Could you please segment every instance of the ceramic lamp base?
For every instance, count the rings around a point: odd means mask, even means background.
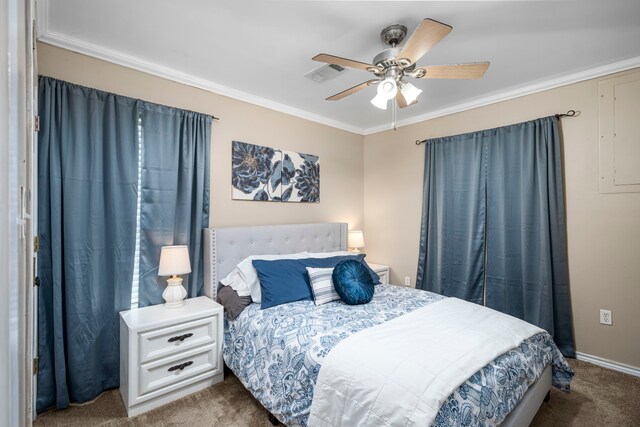
[[[183,279],[178,277],[174,278],[172,277],[167,280],[167,286],[165,290],[162,295],[165,301],[166,301],[164,305],[167,308],[176,308],[184,305],[184,298],[186,297],[187,293],[185,289],[182,285]]]

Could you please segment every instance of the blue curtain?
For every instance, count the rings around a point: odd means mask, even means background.
[[[487,143],[487,225],[486,302],[487,306],[525,320],[546,330],[551,334],[562,353],[567,356],[575,357],[570,299],[560,141],[556,117],[549,117],[489,131]]]
[[[550,332],[563,355],[575,357],[569,285],[562,171],[558,126],[556,117],[548,117],[524,123],[428,141],[426,147],[423,210],[417,283],[419,288],[480,303],[535,324]]]
[[[470,134],[430,140],[426,143],[425,160],[423,208],[418,269],[416,287],[422,289],[479,303],[483,303],[484,259],[485,215],[484,145],[482,138],[474,134]]]
[[[162,293],[166,287],[166,277],[157,276],[161,246],[181,243],[189,246],[192,273],[183,277],[183,286],[187,289],[188,297],[203,295],[204,286],[203,273],[203,228],[208,227],[209,199],[209,164],[210,160],[211,116],[154,104],[141,102],[141,112],[143,159],[141,188],[140,251],[139,306],[163,303]]]
[[[37,411],[54,405],[60,408],[68,406],[69,401],[89,401],[106,389],[117,387],[119,383],[119,311],[130,309],[131,285],[135,241],[137,178],[137,101],[127,98],[78,86],[42,76],[39,82],[39,114],[41,121],[38,144],[38,203],[40,250],[38,254],[39,298],[39,359]]]

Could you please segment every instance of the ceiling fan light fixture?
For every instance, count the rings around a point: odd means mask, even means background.
[[[385,110],[387,109],[388,98],[383,94],[378,93],[370,102],[371,102],[371,104],[380,109]]]
[[[396,96],[398,89],[396,81],[393,77],[387,77],[378,84],[376,96],[370,102],[375,106],[380,109],[386,110],[388,100],[392,99]]]
[[[422,93],[422,90],[407,82],[403,84],[401,92],[405,99],[408,105],[409,105],[417,101],[418,96]]]
[[[384,96],[388,101],[396,96],[398,88],[395,79],[391,77],[387,77],[379,83],[377,90],[377,96]]]

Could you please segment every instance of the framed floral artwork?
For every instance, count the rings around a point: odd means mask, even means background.
[[[282,150],[283,165],[289,165],[286,171],[291,171],[287,183],[283,180],[282,184],[283,188],[282,196],[283,200],[295,202],[320,202],[320,166],[318,156]]]
[[[320,165],[318,156],[276,149],[237,141],[232,141],[232,197],[236,200],[275,201],[276,202],[320,202]]]

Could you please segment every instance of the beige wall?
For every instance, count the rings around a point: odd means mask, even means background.
[[[640,367],[640,230],[640,194],[598,194],[598,117],[597,80],[588,81],[401,128],[364,137],[187,86],[43,44],[39,44],[38,61],[40,74],[132,97],[215,115],[222,118],[212,128],[212,190],[211,225],[219,226],[308,222],[345,221],[355,228],[365,227],[368,259],[390,265],[392,282],[401,283],[406,275],[415,283],[421,210],[424,148],[415,146],[414,140],[450,135],[524,121],[572,109],[581,111],[580,117],[563,120],[568,238],[572,298],[577,348],[581,352]],[[231,140],[236,140],[316,154],[321,158],[321,204],[287,204],[231,201]],[[613,327],[599,325],[599,307],[613,310]]]
[[[616,194],[600,194],[598,188],[598,80],[591,80],[480,108],[403,127],[396,130],[365,136],[365,224],[366,250],[370,259],[391,265],[391,282],[400,283],[409,275],[414,286],[417,265],[423,180],[424,146],[415,146],[414,140],[451,135],[521,122],[573,109],[581,112],[579,117],[562,119],[570,276],[572,302],[577,351],[634,366],[640,368],[640,193]],[[612,309],[613,326],[599,325],[599,308]]]
[[[110,63],[40,43],[38,47],[38,73],[74,83],[153,102],[210,114],[222,118],[212,126],[211,195],[210,226],[236,226],[287,223],[348,222],[351,227],[362,228],[364,199],[363,182],[363,136],[341,130],[167,80]],[[319,155],[321,167],[321,200],[319,204],[240,201],[231,200],[231,144],[233,140]]]

